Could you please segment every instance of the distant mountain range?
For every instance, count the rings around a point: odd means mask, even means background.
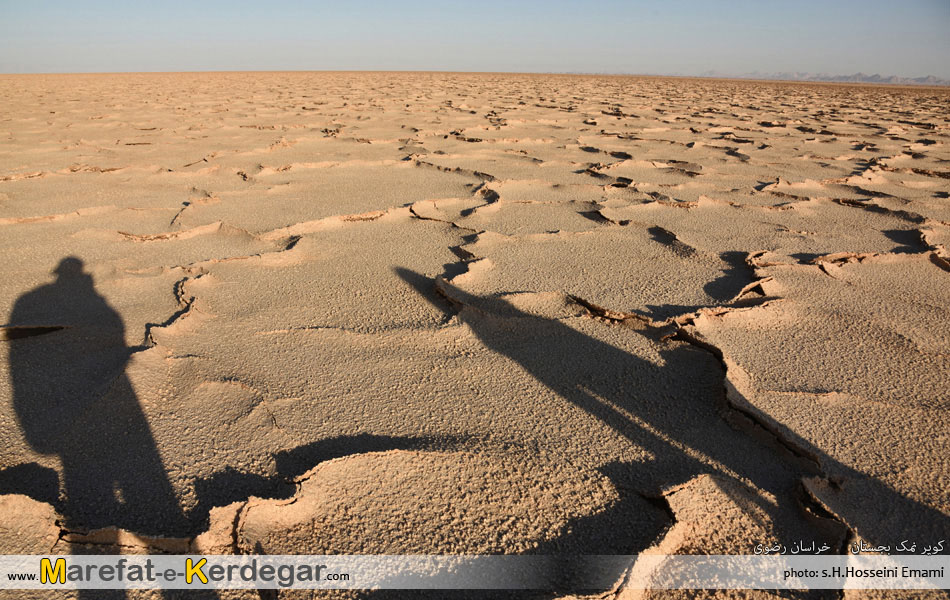
[[[738,75],[731,75],[713,71],[708,71],[698,75],[702,77],[731,78],[826,82],[865,83],[908,85],[950,86],[950,80],[938,78],[932,75],[922,77],[910,78],[893,75],[883,76],[876,74],[869,75],[864,73],[857,73],[850,75],[831,75],[822,73],[792,72],[767,73],[755,72]]]

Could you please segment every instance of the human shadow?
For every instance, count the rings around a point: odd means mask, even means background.
[[[709,351],[681,343],[668,344],[654,338],[644,351],[657,353],[650,361],[603,339],[574,322],[525,312],[503,298],[475,296],[441,279],[434,280],[405,269],[396,269],[401,278],[427,298],[434,287],[456,306],[457,316],[487,348],[510,359],[560,397],[605,424],[652,457],[642,462],[614,462],[602,469],[622,498],[604,513],[577,519],[554,541],[540,545],[537,553],[596,554],[636,554],[656,541],[656,520],[646,517],[662,508],[664,491],[706,473],[728,483],[719,488],[778,541],[791,549],[796,542],[827,544],[832,552],[843,552],[850,532],[831,514],[809,500],[802,482],[829,473],[856,483],[872,497],[860,500],[861,521],[878,543],[897,543],[902,538],[883,540],[903,532],[893,516],[883,520],[882,513],[891,510],[947,532],[947,516],[932,508],[906,497],[880,481],[841,464],[797,436],[785,445],[748,415],[727,404],[720,360]],[[748,539],[745,547],[728,551],[752,554],[758,540]],[[649,328],[629,334],[650,340]],[[913,533],[927,533],[926,527],[916,526]],[[876,523],[888,525],[875,532]]]
[[[55,268],[56,280],[20,296],[13,306],[8,325],[9,367],[15,412],[26,441],[36,453],[58,456],[61,466],[57,509],[64,517],[66,530],[78,531],[115,527],[146,535],[177,536],[187,533],[187,522],[165,470],[150,429],[125,369],[135,348],[126,345],[124,323],[119,315],[95,289],[93,277],[84,271],[82,260],[68,256]],[[13,472],[25,477],[17,482],[17,490],[42,500],[49,496],[50,482],[45,470],[24,468]],[[94,590],[88,597],[121,597],[122,591]]]

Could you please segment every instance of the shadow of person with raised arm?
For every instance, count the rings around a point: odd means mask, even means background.
[[[126,345],[124,321],[95,289],[92,276],[84,272],[82,260],[67,256],[55,269],[56,280],[26,293],[15,302],[6,330],[9,347],[9,366],[15,412],[27,442],[38,453],[57,456],[61,464],[61,490],[57,509],[65,516],[67,529],[84,530],[117,527],[145,535],[178,536],[186,534],[188,525],[171,486],[146,419],[124,369],[135,349]],[[94,590],[90,597],[104,597],[103,590]],[[31,482],[20,482],[20,488],[29,488]]]
[[[604,513],[579,519],[554,544],[542,544],[538,552],[577,554],[636,554],[655,540],[631,525],[644,511],[642,499],[659,499],[663,491],[705,473],[731,482],[720,489],[741,506],[754,505],[752,513],[767,515],[774,537],[790,549],[796,541],[827,543],[833,552],[844,550],[846,530],[812,505],[808,514],[801,504],[804,479],[829,474],[859,483],[870,495],[844,519],[853,529],[858,518],[864,538],[877,544],[889,544],[917,536],[937,535],[934,542],[949,531],[947,515],[904,496],[877,479],[844,466],[797,436],[789,442],[804,455],[799,457],[731,426],[729,420],[746,418],[726,407],[722,365],[711,353],[683,343],[667,343],[651,337],[651,330],[630,331],[632,347],[643,347],[644,358],[583,331],[583,323],[525,312],[503,298],[475,296],[441,279],[434,280],[405,269],[396,269],[399,276],[422,295],[446,309],[451,301],[460,319],[486,347],[513,360],[540,383],[647,452],[651,460],[634,463],[613,462],[601,469],[621,495],[621,501]],[[752,554],[756,540],[748,540],[748,548],[731,550]],[[434,289],[445,299],[432,300]],[[902,514],[903,523],[887,513]]]
[[[680,343],[669,345],[643,338],[640,344],[648,359],[590,335],[560,319],[525,312],[501,297],[474,296],[442,279],[435,281],[401,269],[400,277],[431,298],[433,285],[445,298],[461,307],[459,317],[488,348],[513,360],[553,392],[605,424],[653,457],[651,463],[630,467],[625,474],[615,466],[610,471],[628,478],[623,487],[640,490],[647,497],[659,497],[664,489],[705,472],[748,483],[781,497],[790,490],[800,469],[787,467],[777,453],[745,435],[739,434],[722,419],[722,370],[715,358],[705,352]],[[635,330],[628,334],[641,338]]]

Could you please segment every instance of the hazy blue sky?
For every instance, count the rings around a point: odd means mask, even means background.
[[[950,0],[804,0],[772,1],[658,0],[654,2],[590,1],[479,1],[308,2],[283,0],[110,1],[94,0],[0,0],[0,72],[71,72],[215,70],[397,70],[533,71],[697,74],[711,69],[724,73],[804,71],[846,74],[857,72],[918,76],[931,74],[950,79]]]

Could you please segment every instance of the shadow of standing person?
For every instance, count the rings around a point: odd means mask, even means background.
[[[62,466],[59,511],[65,516],[67,529],[79,530],[116,527],[148,535],[181,535],[187,532],[187,523],[167,476],[150,429],[125,370],[134,348],[126,345],[124,324],[120,316],[95,289],[92,276],[84,272],[82,260],[68,256],[55,268],[56,280],[22,295],[14,304],[7,333],[14,409],[27,442],[38,453],[58,456]],[[95,597],[103,597],[104,590],[95,590]],[[29,488],[30,481],[20,485]]]
[[[791,548],[795,542],[824,544],[841,553],[851,534],[846,525],[876,546],[910,538],[933,543],[950,535],[950,519],[939,510],[902,494],[877,478],[841,463],[793,432],[786,434],[786,447],[767,440],[749,423],[739,430],[733,424],[741,422],[726,403],[723,369],[712,353],[685,344],[655,343],[658,360],[651,362],[621,347],[594,337],[560,319],[525,312],[501,296],[477,296],[441,278],[435,280],[401,267],[394,272],[415,290],[451,315],[451,310],[487,349],[505,356],[560,397],[649,453],[652,458],[641,463],[612,462],[601,469],[618,490],[628,490],[647,498],[662,498],[665,491],[705,473],[729,483],[720,490],[753,515],[766,515],[765,524],[778,541]],[[636,499],[574,523],[570,534],[540,548],[544,551],[571,549],[574,554],[635,554],[643,549],[643,526],[624,527],[644,511]],[[844,518],[831,515],[805,494],[805,482],[827,481],[825,497],[842,496],[837,500],[847,513]],[[756,541],[746,540],[745,554],[752,551]],[[609,545],[622,542],[629,534],[627,547]],[[649,338],[646,331],[633,337]]]

